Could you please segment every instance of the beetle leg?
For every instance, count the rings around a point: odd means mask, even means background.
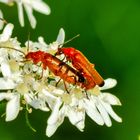
[[[69,92],[66,85],[65,81],[63,79],[64,86],[67,93],[69,94]]]
[[[86,90],[84,90],[85,94],[87,99],[89,99],[88,94]]]
[[[42,67],[42,71],[40,77],[37,79],[39,80],[43,78],[44,70]],[[41,62],[40,66],[43,65]]]
[[[61,80],[61,78],[60,78],[55,85],[57,87],[59,83]]]

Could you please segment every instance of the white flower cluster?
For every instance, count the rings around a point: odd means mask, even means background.
[[[36,26],[36,20],[33,14],[33,10],[35,10],[43,14],[48,15],[49,15],[51,11],[49,7],[46,3],[41,0],[0,0],[0,2],[4,3],[10,6],[12,6],[15,2],[17,5],[18,11],[18,15],[19,21],[22,27],[23,25],[24,27],[24,18],[23,7],[24,7],[27,14],[29,20],[32,27],[33,28],[37,27]],[[0,21],[0,29],[2,29],[3,23],[4,22]],[[0,12],[0,18],[3,18],[3,15],[1,9]]]
[[[27,41],[25,47],[21,47],[19,41],[18,43],[17,38],[11,38],[13,27],[15,27],[11,24],[7,24],[0,36],[0,90],[0,101],[7,100],[6,111],[6,121],[11,121],[15,119],[21,110],[26,109],[30,112],[30,108],[39,109],[43,111],[51,111],[51,114],[47,121],[46,135],[49,137],[53,135],[57,129],[63,122],[65,117],[68,117],[69,121],[81,131],[83,131],[85,126],[85,115],[87,115],[94,121],[99,125],[105,125],[109,127],[112,125],[110,117],[111,117],[118,122],[122,122],[122,120],[113,110],[111,106],[114,105],[121,105],[119,99],[115,96],[109,93],[105,93],[101,91],[114,87],[117,83],[116,80],[110,78],[105,80],[105,85],[101,88],[97,86],[91,90],[89,90],[85,94],[80,87],[68,84],[67,83],[67,88],[70,89],[69,95],[65,90],[61,81],[57,87],[55,85],[59,78],[52,74],[49,69],[43,71],[43,76],[41,79],[42,69],[41,64],[34,64],[30,61],[26,61],[25,58],[24,53],[26,54],[28,50],[31,51],[35,51],[39,50],[47,52],[53,54],[57,51],[58,45],[64,43],[65,34],[64,30],[60,29],[58,36],[55,42],[48,45],[45,43],[42,37],[39,37],[38,42]],[[15,49],[9,49],[13,47]]]

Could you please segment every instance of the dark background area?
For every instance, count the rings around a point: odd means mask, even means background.
[[[39,140],[44,140],[48,139],[53,140],[75,140],[79,139],[83,140],[85,139],[92,140],[137,140],[140,133],[140,67],[140,58],[139,60],[140,52],[140,1],[136,0],[85,0],[44,0],[51,8],[52,12],[50,16],[43,15],[34,11],[37,21],[37,26],[35,30],[30,29],[31,40],[37,41],[38,36],[43,36],[47,43],[55,41],[60,28],[63,27],[66,33],[66,40],[80,33],[80,37],[64,46],[72,46],[84,53],[90,61],[96,65],[96,68],[105,79],[109,77],[115,78],[118,82],[117,86],[109,91],[120,99],[122,103],[122,107],[114,107],[115,112],[123,118],[123,123],[119,124],[113,120],[113,125],[109,128],[105,126],[99,126],[86,116],[86,124],[85,131],[82,133],[69,123],[68,119],[60,126],[55,134],[50,138],[46,137],[45,134],[46,124],[49,113],[45,113],[40,111],[34,110],[32,114],[29,117],[30,121],[37,131],[36,133],[33,132],[26,126],[24,113],[20,113],[17,119],[11,122],[5,122],[4,118],[0,118],[0,140],[24,140],[28,139]],[[0,3],[0,7],[4,14],[5,19],[15,25],[13,36],[17,36],[20,41],[24,44],[28,37],[30,26],[26,14],[24,14],[26,23],[24,28],[20,27],[17,15],[17,8],[15,4],[12,8]],[[0,113],[2,114],[5,108],[1,104]]]

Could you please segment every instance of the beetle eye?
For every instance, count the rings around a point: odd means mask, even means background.
[[[85,78],[83,77],[79,77],[78,82],[85,82]]]

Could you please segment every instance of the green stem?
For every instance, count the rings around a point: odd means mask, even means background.
[[[3,113],[1,116],[1,118],[5,116],[6,114],[7,113]]]
[[[28,110],[28,105],[26,104],[25,117],[27,126],[33,131],[36,132],[36,131],[32,126],[30,123],[28,113],[29,115]]]

